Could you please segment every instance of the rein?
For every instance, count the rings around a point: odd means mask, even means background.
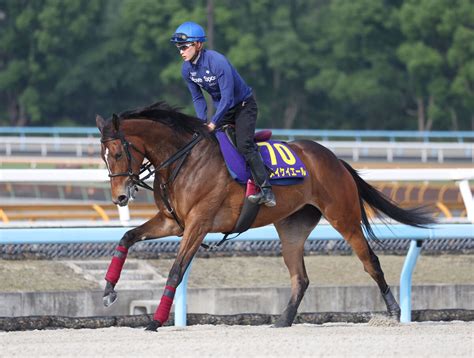
[[[170,202],[169,191],[169,186],[176,178],[186,159],[195,145],[201,141],[203,137],[200,133],[194,133],[191,141],[160,164],[157,168],[151,169],[153,163],[149,162],[141,165],[139,173],[133,173],[132,166],[133,157],[130,151],[130,147],[145,157],[145,153],[142,152],[131,143],[126,140],[122,132],[118,132],[118,138],[114,138],[105,140],[101,140],[103,143],[111,140],[120,139],[125,151],[128,161],[128,172],[113,174],[109,172],[109,176],[110,178],[122,176],[128,176],[134,185],[153,191],[154,191],[153,187],[144,182],[153,175],[158,175],[157,172],[167,167],[176,162],[178,163],[165,183],[160,183],[159,190],[160,197],[167,210],[172,216],[182,230],[184,231],[184,226],[179,219]],[[148,171],[148,174],[141,178],[139,176]]]

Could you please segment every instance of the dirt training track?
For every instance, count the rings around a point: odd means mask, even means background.
[[[280,356],[285,357],[357,356],[372,357],[414,356],[419,357],[473,357],[474,322],[431,322],[400,324],[381,319],[364,324],[333,323],[320,325],[300,324],[289,328],[275,329],[268,326],[245,326],[205,325],[191,326],[184,328],[164,327],[153,333],[133,328],[117,328],[70,330],[71,329],[17,332],[0,332],[0,357],[47,356],[90,357],[107,356],[128,357],[132,356],[203,357],[211,356],[218,357]]]

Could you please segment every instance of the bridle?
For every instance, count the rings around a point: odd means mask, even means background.
[[[134,158],[131,152],[131,148],[146,158],[146,154],[144,153],[131,143],[127,141],[123,133],[119,130],[114,138],[101,139],[102,144],[110,141],[119,139],[123,147],[128,163],[128,171],[120,173],[112,173],[107,165],[110,178],[119,177],[123,176],[128,177],[136,191],[138,186],[154,192],[154,188],[144,182],[153,175],[157,175],[160,170],[165,168],[176,162],[178,162],[171,174],[166,181],[160,183],[159,190],[160,197],[167,210],[173,217],[182,230],[184,231],[184,226],[179,219],[169,200],[169,186],[176,178],[186,159],[194,146],[202,140],[203,136],[199,133],[194,133],[191,141],[181,148],[158,166],[153,169],[153,164],[149,161],[141,165],[140,169],[138,173],[134,173],[132,167],[132,162]],[[146,176],[140,177],[144,172],[147,172]]]
[[[106,143],[115,140],[120,139],[122,145],[127,158],[128,166],[128,171],[120,173],[112,173],[107,162],[106,161],[107,168],[109,172],[108,176],[111,178],[125,176],[130,178],[134,183],[138,177],[140,173],[134,173],[132,167],[132,162],[134,159],[131,153],[130,148],[134,149],[134,150],[143,155],[146,155],[138,149],[131,143],[125,140],[122,132],[117,133],[117,137],[105,139],[101,139],[101,143]]]

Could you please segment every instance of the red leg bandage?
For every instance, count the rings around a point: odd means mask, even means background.
[[[168,320],[172,305],[176,288],[175,288],[171,286],[165,286],[165,290],[162,297],[159,305],[154,315],[153,319],[160,322],[162,324],[163,324]]]
[[[245,196],[247,197],[251,195],[257,194],[259,191],[259,189],[255,184],[253,180],[249,179],[247,182],[246,192]]]
[[[109,282],[115,285],[118,281],[120,277],[121,272],[127,256],[128,249],[124,247],[119,245],[117,247],[108,269],[105,279]]]

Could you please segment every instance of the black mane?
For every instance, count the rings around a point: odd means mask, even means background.
[[[136,119],[146,119],[159,122],[169,127],[177,132],[184,133],[193,133],[197,132],[209,138],[210,134],[206,125],[203,121],[197,118],[180,112],[178,108],[173,107],[163,101],[159,101],[148,106],[141,108],[125,111],[119,114],[119,120]]]

